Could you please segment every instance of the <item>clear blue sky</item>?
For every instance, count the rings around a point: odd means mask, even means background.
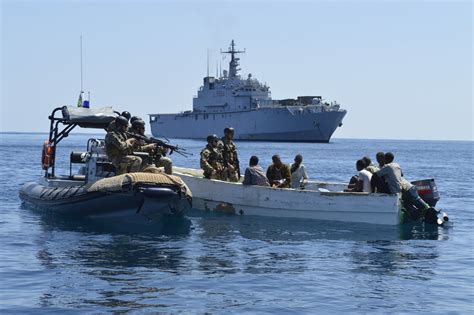
[[[256,3],[232,1],[216,2],[136,1],[1,1],[1,114],[0,131],[48,131],[47,116],[54,107],[76,103],[80,86],[80,62],[79,37],[83,35],[84,89],[91,92],[91,107],[111,106],[145,117],[150,113],[169,113],[192,109],[192,100],[206,73],[206,50],[211,52],[211,74],[215,74],[215,60],[222,60],[218,53],[220,48],[227,48],[231,39],[248,52],[241,57],[242,74],[249,73],[271,87],[273,99],[288,98],[300,95],[321,95],[328,100],[336,100],[349,111],[342,126],[333,137],[349,138],[473,140],[473,43],[473,2],[438,1],[342,2],[281,2],[267,1]],[[226,68],[228,59],[222,62]]]

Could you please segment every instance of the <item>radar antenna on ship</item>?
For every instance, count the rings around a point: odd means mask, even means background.
[[[229,64],[229,76],[230,78],[234,78],[238,76],[238,71],[242,69],[238,69],[240,58],[235,57],[235,54],[244,53],[246,52],[245,49],[243,51],[235,50],[235,44],[233,39],[229,48],[228,51],[222,51],[222,49],[221,48],[221,53],[226,54],[230,54],[231,56],[231,60]]]

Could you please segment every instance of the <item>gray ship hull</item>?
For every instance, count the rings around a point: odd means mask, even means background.
[[[152,134],[157,137],[164,137],[194,139],[204,139],[210,134],[222,135],[224,127],[235,127],[235,140],[262,141],[303,142],[320,142],[327,143],[336,129],[341,124],[346,112],[345,110],[321,112],[296,112],[286,107],[270,107],[237,112],[203,113],[163,114],[150,115],[150,122]]]

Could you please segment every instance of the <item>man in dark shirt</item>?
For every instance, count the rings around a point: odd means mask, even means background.
[[[371,188],[373,192],[384,193],[390,193],[389,187],[388,186],[384,179],[383,180],[381,176],[379,176],[378,172],[374,172],[372,177],[371,180]],[[376,158],[379,165],[379,169],[383,168],[385,164],[385,156],[384,152],[379,152],[376,154]]]
[[[244,185],[270,186],[269,182],[265,175],[263,170],[258,164],[259,160],[257,156],[252,156],[250,159],[249,163],[249,167],[246,168],[245,173],[243,184]]]
[[[291,174],[289,166],[283,163],[278,155],[274,155],[272,158],[273,164],[268,167],[266,175],[269,181],[271,186],[277,188],[289,188],[291,185]]]
[[[385,165],[376,174],[386,182],[391,194],[400,193],[402,194],[402,198],[411,215],[424,217],[429,206],[429,205],[420,198],[414,185],[413,185],[403,177],[403,173],[399,164],[393,162],[395,156],[390,152],[385,153]]]

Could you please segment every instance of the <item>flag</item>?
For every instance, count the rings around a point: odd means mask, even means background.
[[[77,107],[83,107],[82,95],[83,93],[81,90],[79,97],[77,105]]]

